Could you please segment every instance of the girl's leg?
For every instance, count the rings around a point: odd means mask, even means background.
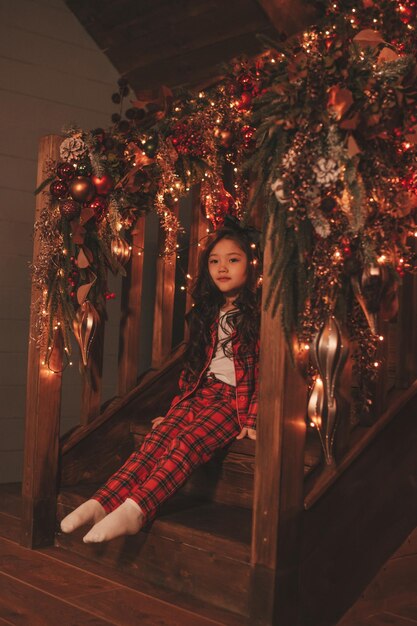
[[[99,502],[108,514],[124,502],[134,488],[144,482],[153,469],[155,464],[164,453],[171,440],[189,423],[194,419],[194,413],[199,404],[186,399],[169,412],[161,423],[147,434],[139,450],[132,453],[123,466],[114,474],[108,480],[93,496],[93,499]]]
[[[212,388],[203,388],[200,393],[204,404],[195,419],[179,432],[169,445],[164,454],[160,456],[146,480],[132,489],[126,502],[97,524],[93,528],[84,538],[85,543],[107,541],[121,535],[136,532],[155,515],[157,508],[169,497],[179,489],[197,466],[206,462],[211,458],[216,450],[224,446],[236,437],[240,430],[235,407],[235,396],[231,394],[229,386],[217,382],[212,384]],[[223,394],[218,393],[218,387],[223,388]],[[229,397],[225,397],[224,388],[228,391]],[[137,530],[122,531],[126,527]],[[138,506],[135,510],[134,503]]]
[[[114,474],[108,480],[92,497],[63,519],[61,523],[61,531],[68,533],[73,532],[76,528],[89,523],[96,523],[124,502],[133,488],[145,480],[151,471],[157,460],[164,452],[169,442],[179,431],[184,425],[193,419],[193,412],[198,404],[187,399],[179,404],[165,417],[164,421],[160,424],[147,435],[139,451],[132,453],[123,466]]]

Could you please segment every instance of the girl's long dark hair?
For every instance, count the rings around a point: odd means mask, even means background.
[[[254,351],[259,337],[260,313],[259,301],[260,295],[258,286],[261,269],[256,250],[244,231],[240,232],[233,229],[224,228],[214,232],[211,236],[199,259],[199,270],[191,294],[194,301],[194,305],[186,316],[189,328],[189,337],[184,362],[184,373],[187,380],[192,381],[196,379],[205,365],[206,351],[211,342],[211,325],[218,317],[219,309],[226,301],[224,296],[211,279],[208,267],[209,256],[215,245],[222,239],[229,239],[235,242],[245,254],[248,260],[246,282],[234,301],[236,309],[227,316],[227,321],[238,331],[240,344],[238,354],[244,368],[244,362],[243,358],[246,353]],[[231,338],[222,344],[225,354]]]

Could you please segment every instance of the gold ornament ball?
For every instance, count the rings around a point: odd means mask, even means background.
[[[126,265],[130,258],[131,254],[131,250],[129,244],[123,239],[119,237],[114,237],[111,242],[111,250],[112,254],[116,261],[122,265]]]
[[[84,177],[76,177],[69,185],[69,190],[71,197],[75,200],[79,202],[88,202],[94,197],[95,193],[95,188],[90,178]]]

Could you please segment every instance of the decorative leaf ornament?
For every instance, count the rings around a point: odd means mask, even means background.
[[[100,319],[99,315],[90,301],[85,300],[78,309],[73,324],[74,333],[80,348],[82,360],[84,367],[87,367],[91,346],[93,342]]]

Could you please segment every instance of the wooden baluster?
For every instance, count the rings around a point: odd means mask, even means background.
[[[260,397],[256,449],[254,516],[252,536],[252,579],[250,601],[251,625],[290,624],[296,626],[298,622],[298,567],[300,543],[300,525],[303,508],[304,451],[306,426],[305,421],[307,394],[306,386],[301,377],[291,365],[282,331],[279,313],[273,318],[270,309],[262,312],[260,370]],[[271,256],[271,244],[269,240],[265,252],[263,300],[268,292],[270,281],[268,272]]]
[[[169,258],[162,256],[165,245],[165,233],[160,224],[159,230],[158,243],[158,257],[156,263],[156,287],[154,317],[152,351],[152,368],[158,368],[171,352],[172,346],[173,314],[174,310],[175,284],[176,254],[172,254]],[[175,208],[175,215],[178,215],[178,202]]]
[[[93,421],[100,413],[103,364],[105,322],[101,317],[90,349],[88,361],[88,371],[83,381],[81,404],[80,421],[81,425],[86,425]]]
[[[350,350],[345,364],[341,372],[337,383],[336,392],[336,396],[338,407],[334,447],[334,452],[337,464],[349,447],[351,430],[352,390],[352,369],[353,363]],[[345,339],[347,342],[346,334],[344,334]]]
[[[200,191],[200,184],[192,188],[192,216],[190,232],[190,244],[188,264],[188,273],[193,279],[196,277],[198,269],[198,261],[200,249],[198,242],[207,235],[207,229],[209,225],[209,221],[203,215],[201,210]],[[191,308],[192,300],[190,293],[187,291],[186,304],[186,312]],[[184,334],[186,340],[188,337],[188,329],[186,323]]]
[[[119,343],[118,370],[118,392],[121,397],[135,387],[137,381],[139,365],[139,349],[142,295],[143,277],[145,222],[145,216],[140,216],[137,221],[132,232],[132,256],[127,268],[127,276],[123,278],[121,302],[121,313]]]
[[[59,372],[62,368],[63,343],[60,333],[56,334],[49,364],[50,368],[42,364],[44,357],[36,347],[36,321],[32,305],[42,296],[34,283],[32,283],[28,360],[25,432],[23,487],[22,544],[32,548],[44,546],[53,543],[55,527],[57,478],[58,468],[59,431],[62,375],[51,370]],[[55,134],[41,138],[39,150],[37,180],[38,186],[45,178],[44,168],[47,160],[59,158],[59,148],[62,138]],[[42,193],[36,197],[35,220],[38,220],[45,201]],[[33,258],[35,263],[40,250],[39,235],[35,233]]]
[[[415,379],[417,375],[417,275],[406,274],[403,279],[403,283],[400,292],[400,303],[398,325],[399,332],[398,345],[397,386],[400,388],[407,388]],[[414,241],[414,249],[417,250],[417,241]]]
[[[389,365],[388,361],[389,347],[389,343],[390,339],[389,334],[389,323],[380,321],[378,331],[383,338],[378,347],[376,358],[379,363],[377,375],[373,389],[373,408],[372,412],[376,420],[382,415],[386,408],[386,404],[388,391],[389,375]]]

